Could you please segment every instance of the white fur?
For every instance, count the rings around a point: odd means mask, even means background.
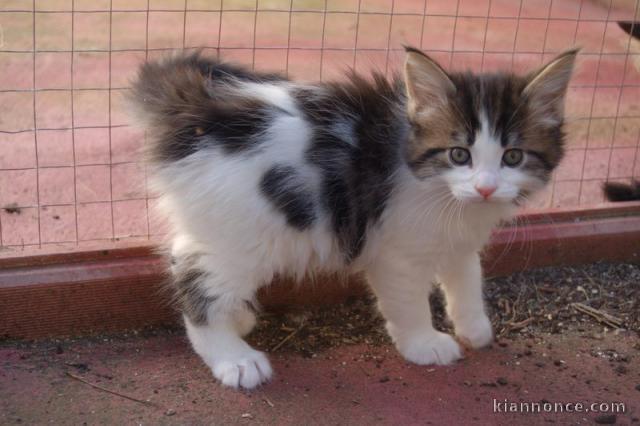
[[[303,162],[312,131],[283,86],[255,84],[246,90],[286,111],[276,119],[266,134],[259,153],[251,155],[227,155],[216,149],[203,150],[155,172],[155,187],[161,194],[160,209],[172,221],[174,254],[204,253],[197,266],[209,273],[206,284],[207,294],[219,298],[208,314],[209,326],[196,326],[186,319],[187,332],[194,348],[223,384],[235,387],[253,388],[271,377],[271,368],[265,355],[253,349],[240,338],[253,327],[255,319],[244,305],[244,301],[253,299],[258,288],[280,273],[302,278],[309,272],[344,270],[346,266],[330,227],[330,218],[322,216],[309,229],[302,232],[287,225],[283,215],[275,211],[258,189],[261,176],[275,164],[291,165],[304,174],[305,182],[319,194],[320,175]],[[512,213],[507,203],[467,202],[479,198],[472,193],[474,179],[480,179],[485,172],[498,182],[497,199],[514,196],[505,170],[499,171],[494,160],[501,156],[483,129],[471,152],[482,172],[454,170],[444,179],[420,181],[404,167],[394,176],[396,190],[389,200],[380,224],[369,231],[363,252],[349,268],[350,272],[365,271],[378,298],[380,308],[387,321],[387,328],[398,349],[408,360],[420,364],[447,364],[460,358],[463,352],[452,337],[432,328],[428,299],[434,279],[441,279],[448,301],[448,311],[458,335],[475,347],[486,345],[491,339],[491,328],[484,310],[481,291],[482,281],[478,252],[488,240],[492,227]]]
[[[248,344],[238,337],[236,330],[230,329],[227,323],[221,322],[204,327],[195,326],[185,317],[187,334],[195,350],[210,367],[214,375],[225,385],[235,387],[253,388],[261,383],[270,379],[272,375],[272,369],[266,356],[262,353],[251,348]]]

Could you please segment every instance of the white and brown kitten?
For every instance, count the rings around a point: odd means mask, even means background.
[[[133,91],[134,104],[151,138],[149,156],[153,185],[160,197],[161,212],[170,220],[173,287],[193,347],[225,386],[252,388],[271,378],[272,370],[267,357],[242,340],[255,324],[256,291],[278,275],[290,275],[299,279],[316,272],[365,272],[387,323],[387,329],[401,355],[416,364],[448,364],[462,357],[461,347],[454,338],[433,328],[428,298],[434,279],[442,283],[456,335],[475,349],[492,341],[492,328],[483,306],[481,266],[478,253],[488,240],[493,226],[512,215],[520,201],[544,186],[563,155],[563,102],[577,51],[567,51],[530,75],[448,73],[421,51],[408,47],[404,76],[390,82],[376,73],[370,81],[354,74],[345,82],[300,84],[276,75],[260,74],[198,55],[177,57],[143,65]]]

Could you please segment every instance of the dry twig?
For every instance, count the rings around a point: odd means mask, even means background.
[[[297,334],[305,326],[305,322],[302,322],[302,323],[298,328],[293,331],[277,344],[270,350],[270,352],[274,352],[278,350],[283,345]]]
[[[105,392],[136,402],[143,404],[147,406],[157,407],[157,405],[149,401],[139,399],[111,390],[90,382],[79,376],[73,374],[69,372],[66,372],[67,375],[75,380],[79,381],[101,391]]]
[[[595,319],[599,322],[610,326],[614,328],[621,328],[624,323],[623,320],[612,315],[602,311],[581,303],[576,302],[571,304],[574,309],[580,312],[590,316]]]
[[[508,330],[510,331],[517,330],[521,329],[525,327],[535,320],[533,317],[530,317],[518,322],[513,322],[511,321],[506,324]]]

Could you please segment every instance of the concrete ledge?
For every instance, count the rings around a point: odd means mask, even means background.
[[[152,247],[132,247],[123,249],[86,251],[5,258],[0,259],[0,338],[34,338],[111,331],[175,322],[177,316],[160,291],[165,269],[162,259],[154,253]],[[603,261],[640,261],[640,203],[627,203],[616,207],[607,206],[570,212],[531,213],[521,218],[520,223],[529,223],[524,226],[497,229],[483,257],[486,276],[500,276],[530,268],[557,265],[571,265]],[[355,277],[345,281],[327,275],[311,283],[296,284],[286,280],[279,280],[260,293],[260,300],[266,308],[273,309],[299,304],[335,303],[351,295],[362,294],[366,291],[362,280]]]

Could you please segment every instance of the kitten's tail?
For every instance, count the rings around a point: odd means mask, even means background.
[[[277,74],[258,73],[196,53],[185,55],[175,55],[158,61],[145,63],[140,69],[129,96],[132,114],[147,131],[152,142],[147,145],[147,160],[151,163],[162,163],[183,158],[198,149],[198,141],[216,130],[223,133],[229,131],[230,125],[228,121],[234,119],[237,125],[246,127],[251,121],[251,112],[256,110],[257,101],[245,90],[241,90],[242,84],[252,82],[260,83],[285,81],[284,77]],[[243,120],[236,117],[240,112],[244,112]]]
[[[133,84],[130,94],[130,102],[143,119],[155,124],[161,117],[182,113],[185,107],[190,107],[209,100],[205,85],[205,76],[198,65],[199,53],[186,56],[171,56],[155,61],[146,62],[140,68],[136,79]]]
[[[146,152],[149,161],[162,160],[156,156],[159,152],[153,148],[158,139],[170,139],[177,141],[190,135],[195,135],[207,116],[207,111],[213,100],[211,91],[207,88],[207,67],[214,67],[218,64],[213,60],[203,61],[198,53],[189,55],[172,56],[155,62],[148,62],[141,66],[128,97],[128,103],[136,124],[144,128],[151,135],[152,142]],[[175,149],[179,149],[179,145],[174,144]]]
[[[630,184],[607,182],[603,185],[603,191],[607,200],[614,202],[640,200],[640,181],[633,180]]]

